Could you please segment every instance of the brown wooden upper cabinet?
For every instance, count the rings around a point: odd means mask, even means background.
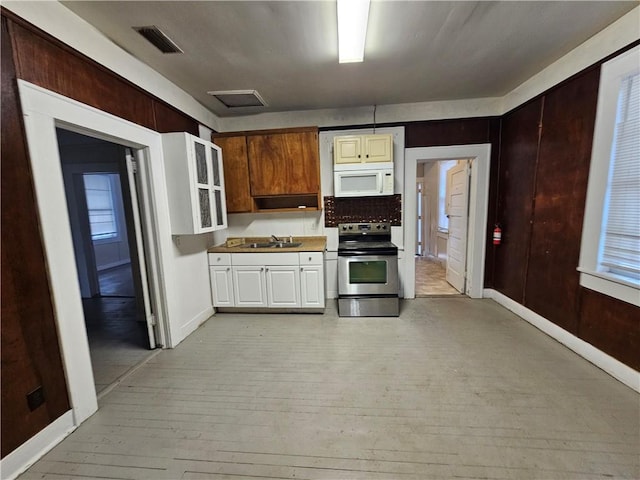
[[[318,131],[317,126],[300,128],[219,134],[213,136],[213,142],[222,147],[225,172],[234,172],[227,175],[227,213],[256,212],[308,209],[316,210],[321,208],[320,195],[320,171],[319,164]]]

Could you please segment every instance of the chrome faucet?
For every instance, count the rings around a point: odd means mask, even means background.
[[[281,241],[277,236],[273,235],[271,235],[271,237],[274,241],[278,242],[282,242]]]

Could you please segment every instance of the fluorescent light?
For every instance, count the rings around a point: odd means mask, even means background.
[[[338,33],[339,53],[339,63],[362,62],[364,57],[364,51],[369,12],[370,0],[337,0]]]

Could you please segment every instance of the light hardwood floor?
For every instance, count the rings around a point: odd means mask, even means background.
[[[446,269],[439,263],[430,258],[421,256],[415,256],[415,295],[419,297],[439,295],[462,295],[452,285],[447,282],[446,277]]]
[[[639,395],[490,300],[475,300],[462,297],[404,300],[400,318],[339,318],[332,304],[324,315],[266,315],[220,314],[213,317],[175,349],[160,352],[100,400],[100,410],[22,476],[22,480],[71,478],[150,479],[440,479],[459,478],[508,479],[639,479]]]

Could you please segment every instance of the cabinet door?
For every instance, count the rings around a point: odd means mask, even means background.
[[[393,138],[391,134],[379,134],[375,135],[366,135],[363,137],[364,149],[363,161],[368,163],[371,162],[391,162],[393,158],[392,156]]]
[[[320,189],[319,148],[317,132],[287,133],[289,149],[289,160],[288,181],[291,194],[317,194]]]
[[[301,308],[324,308],[325,304],[324,291],[324,283],[323,266],[301,266],[300,269],[301,291]]]
[[[252,196],[294,195],[299,194],[317,194],[319,187],[319,160],[317,132],[292,132],[261,135],[251,135],[247,137],[248,153],[250,176],[250,188]]]
[[[215,230],[226,228],[227,224],[225,189],[224,173],[221,148],[210,143],[209,150],[211,161],[211,166],[210,187],[214,209]]]
[[[267,297],[269,307],[300,307],[300,294],[299,289],[300,279],[298,266],[266,266],[266,273]]]
[[[339,137],[336,137],[334,141],[334,164],[355,163],[360,163],[361,161],[362,137],[358,136],[343,136]]]
[[[232,271],[230,266],[212,266],[210,269],[210,277],[213,305],[219,307],[235,306]]]
[[[254,266],[232,266],[235,305],[238,307],[267,307],[264,267]]]
[[[197,205],[195,224],[199,227],[194,233],[201,233],[213,230],[212,207],[212,197],[210,185],[211,179],[211,161],[207,154],[207,145],[196,137],[191,136],[192,148],[193,153],[192,158],[195,184],[193,187],[196,193]]]
[[[226,195],[226,208],[228,213],[240,213],[252,211],[252,199],[250,193],[249,172],[246,137],[244,136],[236,136],[232,137],[219,137],[214,139],[214,143],[222,148],[222,152],[224,169],[224,179]]]

